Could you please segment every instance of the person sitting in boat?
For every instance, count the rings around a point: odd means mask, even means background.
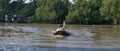
[[[65,31],[65,27],[66,25],[64,20],[62,25],[61,23],[59,26],[60,27],[56,29],[56,33],[58,31]]]

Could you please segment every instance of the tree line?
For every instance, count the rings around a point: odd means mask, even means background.
[[[24,4],[25,0],[19,0],[11,2],[11,0],[0,0],[0,19],[1,23],[2,21],[4,22],[5,15],[8,15],[12,17],[14,15],[16,15],[16,17],[22,18],[22,21],[25,20],[25,22],[29,22],[42,23],[61,23],[65,20],[67,23],[72,24],[120,24],[120,0],[73,0],[73,2],[72,3],[67,0],[33,0],[33,1],[29,3],[25,3]]]

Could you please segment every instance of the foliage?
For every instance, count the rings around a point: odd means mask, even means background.
[[[75,4],[72,6],[71,7],[69,11],[69,14],[67,16],[66,21],[69,23],[84,24],[96,24],[100,22],[100,18],[99,20],[100,16],[99,9],[101,5],[100,2],[101,1],[96,0],[92,0],[88,1],[84,0],[77,0]],[[73,15],[73,13],[74,13],[74,14]],[[98,22],[97,23],[97,21],[98,21]]]
[[[120,24],[120,0],[73,0],[73,3],[70,3],[69,0],[33,0],[33,2],[28,3],[24,3],[24,0],[20,0],[16,1],[10,3],[11,0],[0,0],[0,23],[2,18],[3,19],[6,15],[7,15],[11,17],[13,17],[14,14],[18,15],[17,16],[17,18],[23,18],[20,20],[24,20],[23,19],[27,22],[31,22],[44,23],[62,23],[62,21],[66,20],[67,23],[74,24]]]
[[[101,4],[103,4],[100,10],[101,11],[101,15],[105,17],[107,19],[112,19],[113,20],[113,24],[117,24],[118,21],[116,20],[120,19],[120,0],[103,0],[103,3]]]
[[[68,8],[65,8],[68,6],[65,4],[66,2],[65,3],[61,0],[38,0],[38,8],[36,10],[36,14],[35,12],[36,16],[36,17],[40,23],[42,20],[42,22],[55,23],[57,22],[58,24],[60,20],[61,21],[65,20],[65,15],[66,17]]]
[[[11,0],[0,0],[0,17],[3,17],[6,13],[7,15],[8,9],[8,5],[10,1]]]

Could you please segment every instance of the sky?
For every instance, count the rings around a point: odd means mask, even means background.
[[[26,0],[25,3],[27,3],[32,2],[30,0]]]
[[[26,0],[25,3],[27,3],[32,2],[30,0]],[[14,0],[10,1],[10,3],[14,1],[18,1],[17,0]]]
[[[29,3],[30,1],[31,0],[26,0],[26,3]],[[71,2],[72,2],[72,0],[68,0]]]
[[[73,3],[73,2],[74,1],[70,0],[69,1]]]
[[[25,3],[27,3],[32,2],[30,0],[26,0]],[[14,1],[18,1],[16,0],[12,0],[10,3]],[[68,0],[71,2],[72,2],[72,0]]]

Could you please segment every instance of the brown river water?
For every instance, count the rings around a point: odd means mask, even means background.
[[[55,30],[58,26],[57,24],[31,24],[33,23],[29,24],[15,24],[5,23],[1,23],[0,26],[0,51],[42,51],[40,50],[45,51],[81,51],[79,50],[84,51],[100,51],[98,50],[103,51],[120,51],[120,25],[67,25],[67,30],[69,30],[71,34],[72,35],[67,37],[61,38],[55,38],[51,32]]]

